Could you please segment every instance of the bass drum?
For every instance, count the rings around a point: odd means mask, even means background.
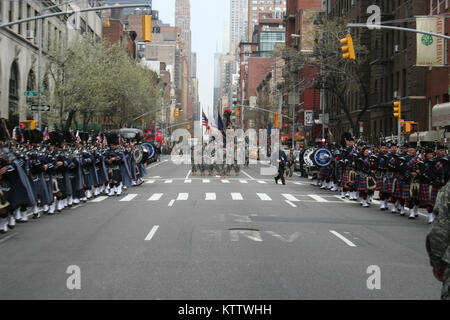
[[[303,157],[304,163],[305,163],[307,167],[314,167],[315,165],[314,161],[313,160],[313,156],[316,150],[315,148],[311,148],[306,150]]]
[[[330,165],[333,159],[331,151],[327,149],[323,148],[321,149],[315,150],[313,159],[316,166],[321,167],[326,167]]]
[[[153,144],[148,142],[145,142],[140,145],[142,146],[144,150],[144,154],[143,157],[147,158],[144,160],[145,159],[141,160],[145,163],[149,162],[153,162],[155,160],[156,150]]]

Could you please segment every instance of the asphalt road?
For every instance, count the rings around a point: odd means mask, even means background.
[[[341,200],[338,194],[311,186],[310,181],[296,177],[288,181],[286,186],[276,184],[271,176],[261,176],[258,168],[244,169],[240,177],[233,174],[225,180],[218,177],[191,176],[189,166],[177,166],[166,160],[151,166],[144,185],[131,188],[119,197],[99,197],[93,201],[65,210],[59,215],[33,220],[0,237],[0,299],[264,299],[276,300],[299,299],[440,299],[440,285],[432,275],[425,249],[425,237],[429,229],[425,216],[413,221],[387,212],[380,212],[377,206],[365,209],[353,202]],[[367,284],[371,266],[378,266],[380,273],[380,289],[369,290]],[[78,275],[78,269],[81,289],[70,290],[67,285]]]

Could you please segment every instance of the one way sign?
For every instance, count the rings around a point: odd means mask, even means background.
[[[36,105],[32,105],[31,107],[32,111],[42,111],[47,112],[45,111],[50,111],[50,106],[48,105],[40,105],[42,106]]]

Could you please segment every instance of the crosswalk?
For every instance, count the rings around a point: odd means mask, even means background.
[[[231,178],[223,179],[215,177],[210,178],[200,178],[178,179],[157,179],[153,178],[145,181],[145,184],[166,184],[168,185],[177,183],[186,184],[208,184],[212,183],[225,184],[248,184],[252,183],[262,185],[274,184],[274,179],[243,179]],[[291,183],[295,185],[304,185],[304,183],[296,181],[286,180],[287,183]]]
[[[170,201],[186,201],[190,200],[203,201],[221,201],[225,200],[238,201],[244,201],[281,202],[287,202],[292,206],[293,203],[306,202],[315,202],[324,204],[331,203],[343,203],[354,202],[331,195],[305,194],[270,194],[258,192],[258,193],[249,192],[245,193],[237,192],[224,192],[220,193],[212,192],[168,192],[166,193],[131,194],[124,194],[120,196],[110,197],[104,196],[100,196],[90,201],[93,203],[99,203],[109,199],[121,202],[143,201],[147,202]]]

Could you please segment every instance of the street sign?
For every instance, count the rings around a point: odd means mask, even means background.
[[[48,105],[41,105],[39,109],[39,105],[32,105],[31,107],[32,111],[42,111],[47,112],[45,111],[50,111],[50,106]]]
[[[24,94],[25,97],[36,97],[38,96],[38,92],[34,91],[25,91]]]

